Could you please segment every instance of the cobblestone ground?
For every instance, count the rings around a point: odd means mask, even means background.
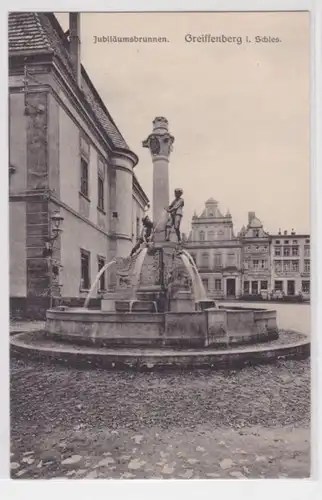
[[[61,366],[11,360],[11,478],[68,478],[72,479],[87,478],[187,478],[267,478],[286,477],[295,478],[308,477],[310,472],[309,418],[310,414],[310,361],[289,361],[269,366],[263,366],[230,373],[202,371],[175,373],[126,373],[98,370],[82,371]]]

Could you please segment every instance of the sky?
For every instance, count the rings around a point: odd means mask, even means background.
[[[187,232],[194,211],[200,214],[207,199],[211,197],[218,201],[221,212],[231,211],[236,232],[247,222],[248,212],[253,211],[270,233],[294,229],[298,233],[310,232],[310,47],[309,14],[305,12],[269,13],[81,13],[81,54],[82,62],[117,125],[130,147],[140,158],[134,172],[152,202],[152,164],[149,151],[142,148],[142,141],[152,132],[152,121],[157,116],[165,116],[169,121],[170,133],[176,137],[169,164],[170,190],[180,186],[184,191],[185,208],[182,229]],[[141,36],[167,37],[168,43],[94,43],[94,37],[113,36]],[[188,43],[184,38],[188,35],[197,36],[205,34],[242,37],[243,43]],[[280,38],[278,43],[256,43],[255,36]],[[56,14],[65,30],[68,26],[68,13]]]

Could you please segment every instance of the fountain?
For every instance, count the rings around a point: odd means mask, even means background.
[[[141,246],[135,247],[128,258],[114,258],[101,269],[97,275],[82,308],[59,307],[47,311],[46,332],[40,332],[35,341],[26,341],[24,337],[10,341],[15,352],[27,351],[65,360],[70,363],[76,358],[95,365],[102,364],[107,367],[138,367],[201,366],[222,367],[251,362],[263,362],[287,355],[293,357],[306,355],[308,343],[303,340],[297,344],[291,345],[282,353],[280,348],[262,350],[233,350],[235,345],[273,341],[279,338],[275,311],[262,309],[218,307],[214,301],[208,298],[195,263],[181,241],[180,226],[184,203],[181,189],[176,189],[174,201],[169,205],[168,163],[174,139],[169,133],[167,119],[158,116],[153,123],[153,131],[142,145],[151,151],[153,166],[153,230],[147,231],[140,240]],[[117,281],[115,289],[105,294],[101,301],[101,310],[88,309],[88,305],[102,274],[113,266],[115,270]]]

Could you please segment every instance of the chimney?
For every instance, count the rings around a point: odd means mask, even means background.
[[[248,222],[250,225],[251,221],[255,218],[255,212],[248,212]]]
[[[74,73],[75,78],[77,83],[80,88],[81,86],[81,65],[80,48],[81,44],[80,37],[80,14],[75,12],[69,14],[69,25],[70,47],[70,54],[72,62]]]

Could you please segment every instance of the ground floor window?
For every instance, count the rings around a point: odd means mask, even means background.
[[[261,280],[260,285],[261,290],[267,290],[268,288],[268,282],[266,281],[262,281]]]
[[[283,291],[283,281],[277,280],[276,282],[275,280],[274,286],[274,290],[279,291]]]
[[[251,288],[252,286],[252,295],[257,295],[258,293],[258,281],[252,281]]]
[[[81,289],[89,290],[90,286],[90,252],[89,252],[85,250],[81,249]]]
[[[295,295],[295,281],[293,280],[288,280],[287,283],[287,294],[290,295]]]
[[[215,279],[215,290],[217,291],[221,291],[222,289],[222,280],[220,279]]]
[[[99,291],[105,291],[106,289],[105,277],[105,273],[103,273],[100,278],[99,283]],[[104,267],[105,263],[105,258],[101,257],[98,257],[98,271],[99,271]]]
[[[305,293],[310,293],[310,281],[302,281],[302,292]]]
[[[250,285],[249,281],[245,281],[244,284],[244,294],[249,294],[250,289],[249,285]]]

